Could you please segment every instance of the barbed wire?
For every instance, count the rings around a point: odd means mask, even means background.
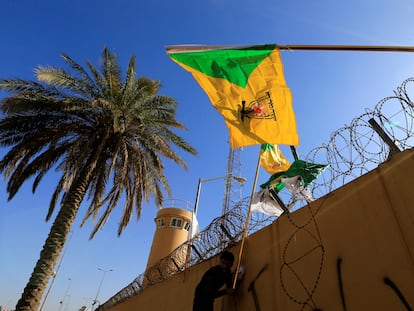
[[[315,199],[320,197],[370,171],[382,163],[390,159],[395,152],[412,148],[414,144],[414,104],[410,96],[409,90],[413,90],[414,78],[408,78],[394,91],[394,95],[380,100],[373,110],[368,110],[357,118],[353,119],[350,125],[346,125],[331,134],[329,142],[311,150],[303,160],[315,163],[329,164],[328,168],[309,187]],[[213,220],[209,226],[192,239],[181,245],[169,255],[148,269],[97,309],[105,310],[141,292],[146,288],[162,281],[190,267],[206,260],[237,243],[242,239],[250,202],[250,198],[244,198],[234,204],[228,213]],[[251,213],[247,236],[271,224],[278,218],[260,213]],[[291,206],[296,203],[295,210],[306,205],[306,201],[295,202],[294,198],[286,191],[279,194]]]

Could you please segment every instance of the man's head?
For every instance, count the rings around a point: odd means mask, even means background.
[[[230,269],[232,266],[234,262],[234,256],[231,252],[227,251],[225,251],[221,254],[220,259],[220,266],[224,269]]]

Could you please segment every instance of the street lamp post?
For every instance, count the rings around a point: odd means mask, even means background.
[[[208,182],[220,179],[225,179],[225,190],[224,194],[222,212],[222,216],[224,217],[222,221],[225,222],[225,216],[228,211],[230,199],[230,193],[231,181],[233,180],[237,182],[241,185],[242,185],[246,182],[246,178],[242,177],[234,176],[232,174],[228,174],[228,175],[218,177],[203,179],[199,178],[196,197],[193,212],[193,218],[196,217],[198,209],[200,195],[201,191],[201,187],[202,183],[207,182]]]
[[[205,179],[199,178],[198,184],[197,191],[194,208],[193,210],[193,214],[196,215],[198,210],[199,200],[200,195],[201,191],[201,187],[202,183],[208,182],[220,179],[226,179],[226,181],[226,187],[229,182],[227,182],[228,181],[230,181],[232,179],[240,183],[240,184],[244,184],[246,180],[245,178],[231,175],[225,175],[227,176],[222,176],[218,177],[210,178]],[[227,192],[226,190],[226,194],[227,196]]]
[[[66,298],[68,295],[69,290],[71,285],[72,279],[70,278],[68,278],[69,284],[68,282],[68,286],[66,290],[63,298],[61,302],[60,300],[60,306],[59,311],[62,309],[64,303]]]
[[[102,277],[98,286],[97,292],[94,301],[93,299],[92,307],[94,307],[98,300],[97,299],[103,282],[105,277],[106,273],[109,272],[113,271],[113,269],[104,270],[104,269],[99,268],[97,269],[103,272]]]
[[[214,181],[220,179],[225,179],[226,181],[226,186],[224,202],[228,202],[228,198],[226,196],[230,195],[229,194],[229,185],[232,179],[233,180],[234,180],[242,185],[246,182],[246,179],[242,177],[233,176],[232,174],[228,174],[228,175],[218,177],[210,178],[205,179],[199,178],[198,182],[197,191],[196,195],[195,202],[192,214],[192,224],[191,224],[193,227],[195,217],[196,217],[198,209],[200,196],[201,192],[201,185],[206,182]],[[186,272],[188,269],[191,256],[191,253],[192,241],[190,233],[188,239],[189,241],[187,250],[186,265],[185,263],[186,268]],[[226,212],[224,210],[224,208],[222,212]],[[192,228],[191,231],[193,231]]]

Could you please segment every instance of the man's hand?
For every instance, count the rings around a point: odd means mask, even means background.
[[[232,296],[234,296],[237,292],[235,289],[231,288],[227,288],[226,290],[226,294]]]

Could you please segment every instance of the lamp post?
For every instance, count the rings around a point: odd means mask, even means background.
[[[198,210],[199,200],[200,195],[201,191],[201,187],[202,183],[208,182],[220,179],[226,179],[226,187],[225,196],[229,195],[228,194],[228,190],[227,189],[228,185],[232,179],[238,182],[243,185],[246,181],[246,179],[242,177],[239,177],[231,175],[227,175],[223,176],[205,179],[199,178],[195,203],[193,211],[193,214],[196,215]],[[225,202],[228,198],[224,198]]]
[[[197,191],[196,195],[195,202],[192,213],[192,221],[191,226],[193,226],[196,215],[198,210],[200,194],[201,194],[201,187],[203,183],[217,180],[222,179],[226,179],[225,195],[222,213],[224,212],[226,202],[228,202],[229,188],[230,188],[231,180],[234,180],[242,185],[246,182],[246,178],[234,176],[231,174],[226,174],[228,175],[217,177],[209,178],[205,179],[199,178],[198,182]],[[185,267],[186,267],[185,271],[188,271],[191,255],[192,240],[191,235],[192,227],[188,237],[188,243],[186,260]],[[184,277],[185,279],[187,274],[186,272]]]
[[[98,301],[97,299],[103,282],[105,277],[106,273],[109,272],[113,271],[113,269],[103,270],[105,269],[99,268],[97,269],[103,272],[102,277],[98,286],[97,292],[94,300],[93,301],[92,306],[92,310],[93,308],[97,302]]]
[[[69,290],[71,285],[72,279],[70,278],[68,278],[69,284],[68,282],[68,286],[66,290],[63,298],[60,302],[60,304],[59,311],[62,309],[63,305],[65,300],[68,295]]]

